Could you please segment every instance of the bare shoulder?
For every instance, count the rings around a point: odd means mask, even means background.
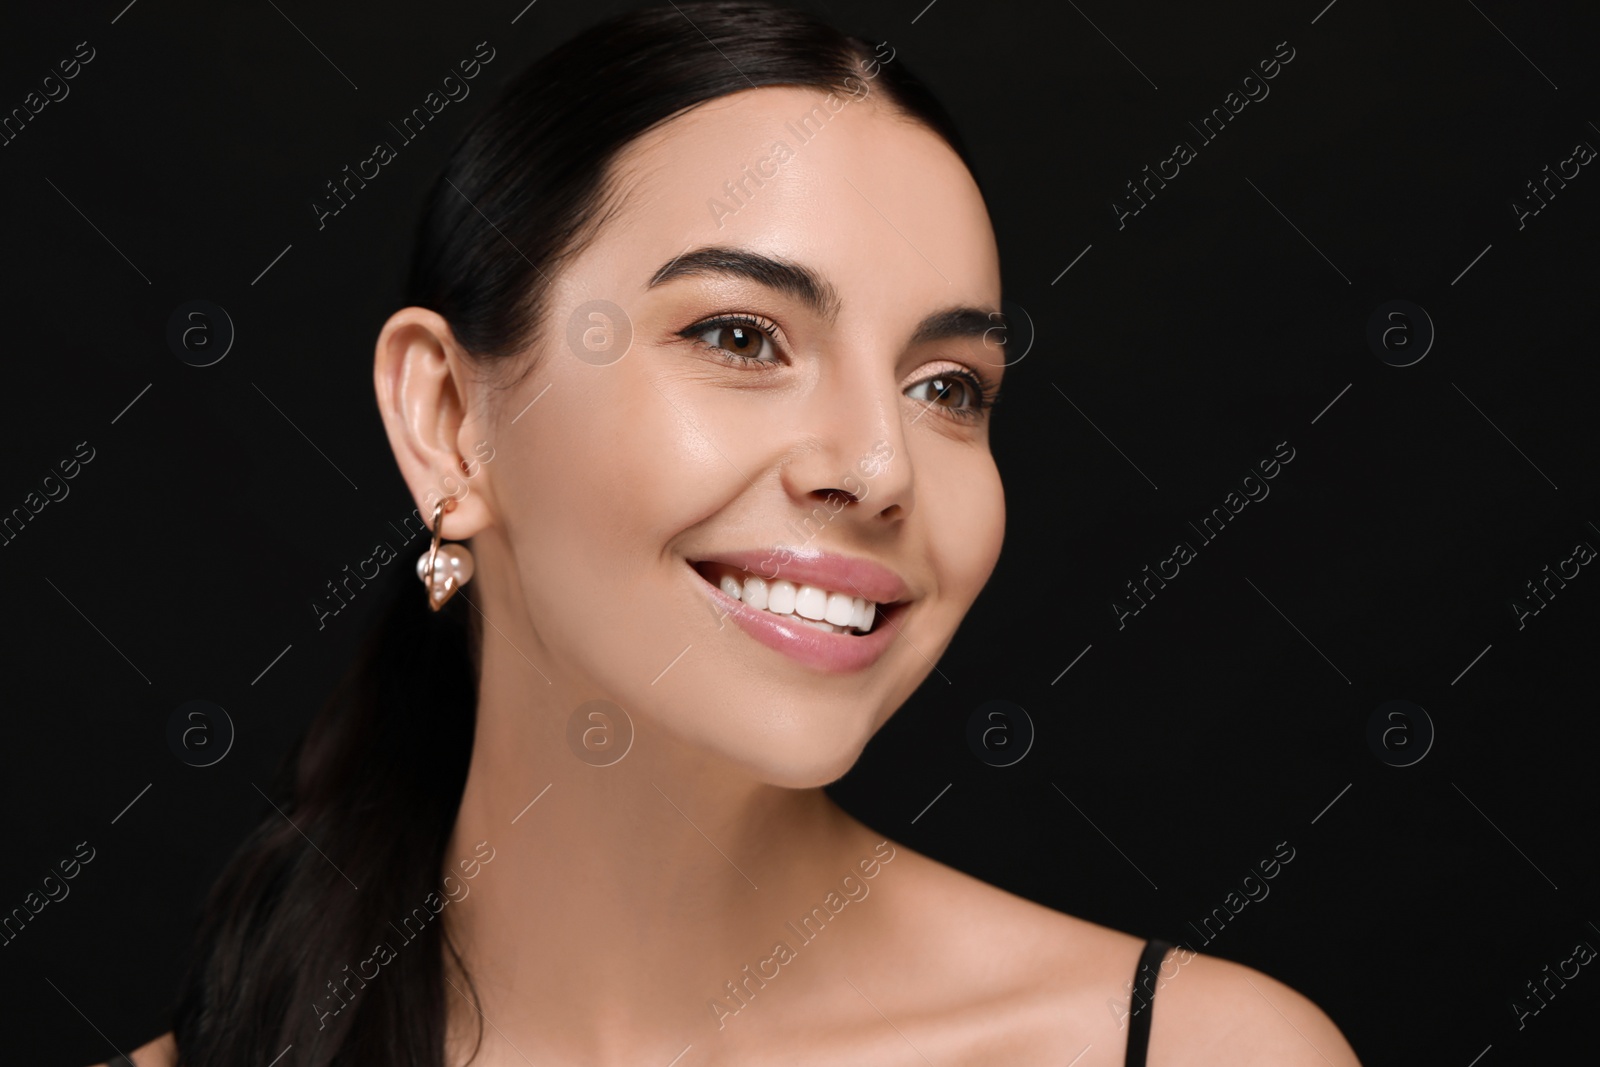
[[[127,1053],[136,1067],[173,1067],[177,1059],[177,1048],[173,1034],[169,1032]],[[94,1067],[108,1067],[108,1065],[94,1065]]]
[[[894,961],[894,1004],[877,1004],[916,1047],[936,1061],[935,1050],[949,1062],[1003,1062],[1017,1064],[1056,1064],[1076,1060],[1077,1067],[1120,1066],[1126,1041],[1130,991],[1145,939],[1049,908],[896,844],[894,858],[877,881],[886,897],[884,942],[877,948],[878,959]]]
[[[1287,985],[1248,966],[1196,953],[1180,946],[1170,951],[1155,980],[1154,1012],[1150,1033],[1149,1062],[1162,1067],[1246,1067],[1269,1064],[1284,1067],[1360,1067],[1353,1050],[1335,1023],[1315,1003]]]
[[[1098,988],[1100,976],[1131,980],[1143,939],[1051,909],[946,865],[902,845],[896,844],[899,868],[895,882],[896,910],[903,923],[928,930],[930,917],[942,917],[940,947],[948,953],[983,953],[1017,961],[1030,970],[1030,981],[1037,984],[1041,971],[1065,978],[1089,977]]]
[[[892,891],[887,876],[877,881],[893,895],[898,959],[911,953],[917,965],[900,971],[908,1014],[916,1001],[927,1016],[937,1015],[946,1052],[995,1051],[998,1039],[1012,1062],[1063,1062],[1084,1053],[1079,1066],[1122,1064],[1132,1018],[1153,995],[1148,1060],[1151,1067],[1361,1067],[1340,1029],[1316,1004],[1287,985],[1249,967],[1179,947],[1170,951],[1153,979],[1154,991],[1135,989],[1135,980],[1146,939],[1051,909],[897,845],[898,878]]]

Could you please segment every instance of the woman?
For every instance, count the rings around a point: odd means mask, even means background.
[[[751,2],[683,3],[638,11],[593,28],[531,66],[463,137],[426,204],[405,306],[383,325],[373,375],[388,440],[431,538],[360,665],[309,732],[273,811],[218,884],[171,1034],[133,1053],[139,1067],[157,1064],[1125,1064],[1356,1064],[1338,1029],[1308,1000],[1264,975],[1058,914],[924,858],[845,815],[823,792],[928,674],[991,573],[1001,547],[1005,503],[987,435],[1004,368],[999,259],[988,214],[959,136],[891,49],[846,37],[808,15]]]

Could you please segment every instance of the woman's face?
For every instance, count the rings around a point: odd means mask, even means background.
[[[1001,381],[1000,278],[992,227],[977,188],[954,152],[935,134],[892,113],[878,98],[772,86],[714,99],[630,145],[615,170],[620,205],[585,251],[557,274],[532,374],[494,402],[495,463],[485,467],[496,538],[515,572],[484,577],[518,584],[537,648],[525,650],[573,704],[601,695],[626,709],[645,738],[656,732],[721,757],[774,784],[812,787],[844,774],[871,736],[931,671],[996,564],[1004,529],[1004,494],[990,450],[985,398]],[[847,634],[802,621],[807,613],[843,621]],[[863,602],[878,604],[865,635]]]

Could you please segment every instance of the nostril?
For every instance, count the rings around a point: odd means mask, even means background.
[[[860,498],[848,490],[834,488],[814,491],[813,495],[819,498],[823,503],[833,505],[835,496],[842,497],[845,503],[858,503]]]

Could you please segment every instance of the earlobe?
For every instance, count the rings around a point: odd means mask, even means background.
[[[445,520],[445,537],[454,541],[470,537],[489,523],[483,494],[462,494],[462,461],[457,441],[473,399],[466,392],[473,377],[466,372],[467,353],[459,346],[447,321],[435,311],[415,306],[397,310],[385,323],[377,339],[374,362],[374,385],[378,407],[396,462],[421,514],[428,515],[442,497],[455,501]]]

